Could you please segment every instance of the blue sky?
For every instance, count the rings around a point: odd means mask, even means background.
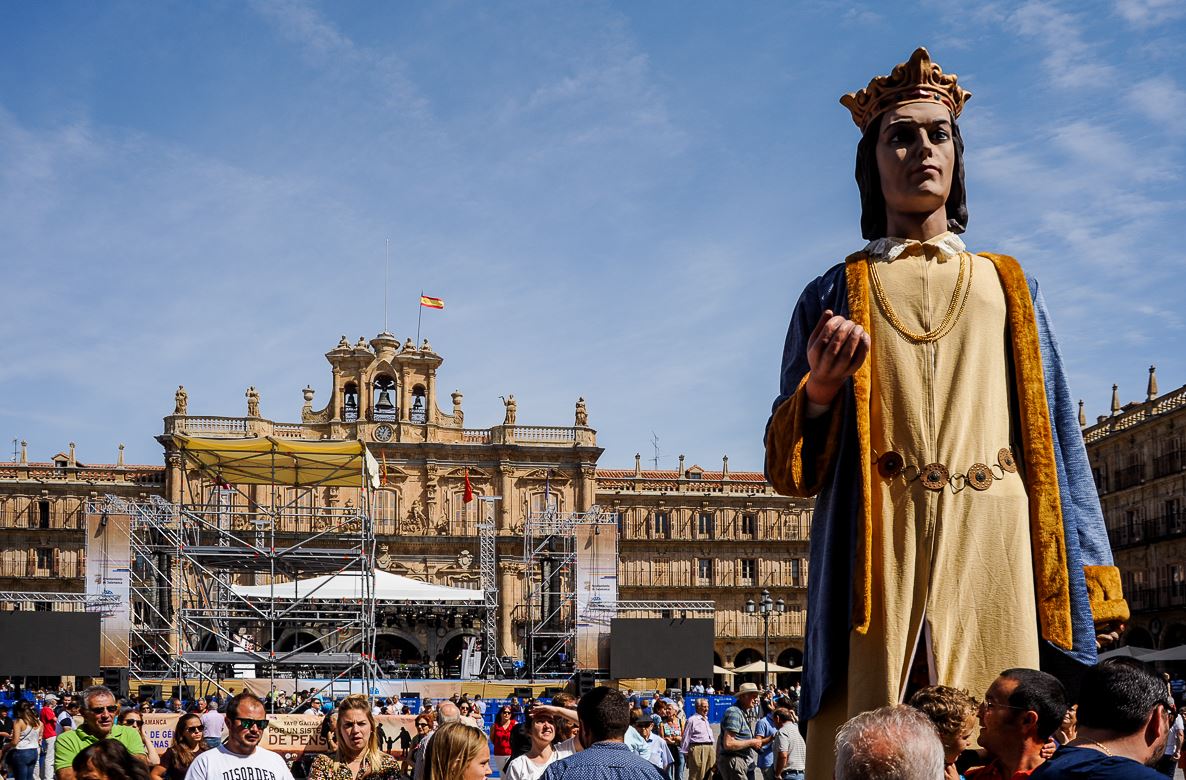
[[[5,324],[0,357],[0,434],[30,441],[30,457],[43,460],[75,440],[85,462],[111,462],[124,441],[130,462],[161,462],[155,440],[177,384],[187,385],[191,414],[242,414],[247,385],[260,388],[264,416],[295,421],[308,382],[325,401],[330,369],[322,356],[342,335],[371,337],[383,327],[383,241],[391,240],[390,329],[402,339],[414,335],[419,291],[446,299],[444,312],[426,311],[423,332],[446,360],[439,374],[442,406],[455,387],[464,393],[467,426],[501,421],[500,395],[516,394],[520,423],[571,425],[574,400],[584,395],[608,467],[626,467],[659,436],[660,466],[673,467],[679,453],[710,468],[728,453],[732,469],[757,469],[789,311],[805,283],[861,244],[852,164],[858,132],[837,99],[903,60],[919,44],[975,94],[964,113],[972,249],[1014,253],[1043,284],[1076,395],[1093,415],[1106,411],[1113,381],[1126,401],[1143,397],[1147,367],[1156,362],[1162,391],[1184,384],[1182,235],[1186,128],[1186,6],[1174,0],[872,4],[842,2],[398,3],[263,1],[255,2],[0,3],[0,298]]]

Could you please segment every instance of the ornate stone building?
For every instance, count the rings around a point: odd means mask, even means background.
[[[380,485],[372,497],[378,567],[386,571],[437,584],[479,588],[479,514],[492,513],[499,559],[499,655],[521,657],[524,638],[523,528],[528,515],[548,507],[560,513],[585,512],[595,504],[618,515],[619,598],[633,600],[711,600],[717,604],[716,662],[726,668],[762,659],[763,620],[744,611],[745,602],[767,589],[787,607],[770,620],[771,660],[793,667],[801,662],[810,504],[776,495],[759,473],[729,473],[727,459],[716,472],[681,464],[677,471],[643,471],[637,458],[633,470],[597,469],[601,450],[584,399],[576,399],[572,420],[560,425],[522,424],[514,395],[504,396],[504,419],[490,427],[466,427],[462,392],[450,392],[442,409],[439,373],[443,361],[426,340],[419,346],[384,332],[372,339],[342,340],[325,355],[331,370],[330,396],[320,405],[311,386],[304,388],[300,422],[276,422],[267,413],[273,403],[249,386],[242,415],[211,415],[181,387],[163,427],[164,467],[84,467],[66,455],[66,464],[20,464],[0,471],[0,513],[8,527],[21,526],[21,535],[5,533],[2,544],[4,566],[20,564],[20,572],[57,572],[52,587],[81,592],[82,557],[81,502],[86,496],[113,493],[130,498],[158,492],[173,502],[203,502],[212,487],[178,453],[172,434],[233,440],[261,436],[290,440],[362,440],[380,466]],[[463,638],[480,633],[475,621],[455,616],[414,621],[381,615],[378,622],[378,657],[439,660],[446,668],[460,655]],[[257,484],[233,498],[230,514],[249,526],[252,506],[286,500]],[[362,498],[355,488],[319,487],[316,506],[358,506]],[[293,543],[316,530],[314,518],[295,518],[288,527],[276,528],[280,544]],[[46,490],[52,494],[50,524],[59,531],[25,530],[26,523],[39,524]],[[291,649],[301,642],[299,626],[277,640],[276,650]],[[498,501],[462,501],[467,477],[476,498],[498,497]],[[23,589],[51,590],[49,576]],[[241,584],[261,584],[262,576],[247,574]]]
[[[160,466],[125,465],[121,444],[116,464],[89,465],[77,460],[74,443],[47,462],[28,462],[27,442],[22,442],[18,461],[0,465],[0,592],[0,609],[76,610],[82,608],[81,598],[54,602],[55,595],[82,594],[84,589],[85,562],[84,505],[88,499],[110,494],[133,498],[162,494],[164,490],[164,469]],[[12,595],[21,593],[42,594],[38,600],[21,599]]]
[[[1118,386],[1114,386],[1111,412],[1088,427],[1081,405],[1080,419],[1117,566],[1121,573],[1132,616],[1125,638],[1127,644],[1158,649],[1186,644],[1186,443],[1186,386],[1159,395],[1155,370],[1151,367],[1144,401],[1121,404]]]
[[[801,664],[805,623],[808,545],[811,516],[811,503],[778,495],[759,472],[729,472],[727,456],[718,471],[707,471],[695,464],[687,468],[681,455],[677,471],[643,471],[638,455],[633,470],[598,470],[598,503],[619,515],[620,559],[618,570],[619,595],[624,600],[712,600],[716,607],[715,664],[728,669],[764,659],[765,627],[762,616],[745,612],[746,600],[759,601],[762,589],[768,589],[772,600],[783,599],[785,612],[771,612],[769,627],[770,661],[792,668]]]

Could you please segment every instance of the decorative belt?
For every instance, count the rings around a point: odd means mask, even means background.
[[[1018,469],[1011,447],[998,450],[997,462],[991,466],[983,463],[975,463],[964,473],[955,473],[943,464],[935,462],[920,466],[908,464],[900,453],[891,450],[881,455],[876,461],[879,474],[888,480],[902,475],[908,483],[918,480],[928,490],[940,491],[950,485],[954,494],[969,486],[978,491],[987,490],[995,480],[1004,479],[1005,473],[1016,473]]]

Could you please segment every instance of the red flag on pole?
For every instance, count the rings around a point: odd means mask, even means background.
[[[468,468],[466,468],[464,474],[464,486],[463,503],[468,503],[474,500],[474,495],[468,473]]]

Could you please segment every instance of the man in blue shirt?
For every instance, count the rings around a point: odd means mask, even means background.
[[[598,687],[580,699],[577,708],[581,744],[590,746],[582,751],[549,766],[542,776],[542,780],[667,780],[661,771],[653,764],[631,751],[624,743],[624,736],[630,723],[630,703],[620,692],[606,687]]]
[[[772,710],[757,721],[754,730],[755,737],[762,738],[764,742],[764,746],[758,749],[757,766],[761,775],[754,780],[774,780],[773,775],[776,755],[774,738],[779,733],[779,727],[774,720],[774,710]],[[766,742],[767,736],[771,740]]]
[[[1033,771],[1032,780],[1156,780],[1163,775],[1150,767],[1162,756],[1169,731],[1171,706],[1165,682],[1131,659],[1116,658],[1091,667],[1083,676],[1077,713],[1078,731],[1076,738],[1058,750],[1052,758]]]

